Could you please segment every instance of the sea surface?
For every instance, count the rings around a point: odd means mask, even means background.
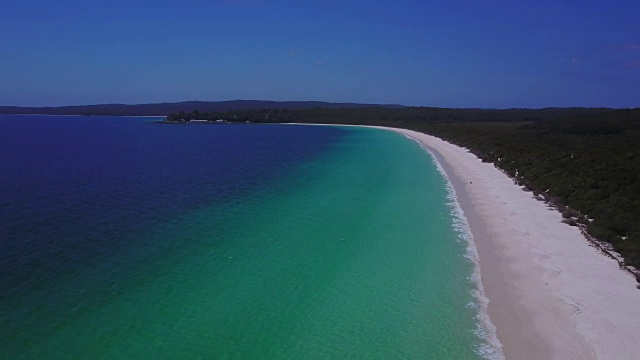
[[[288,125],[163,125],[150,118],[41,116],[0,116],[0,355],[6,359],[400,359],[474,359],[500,356],[491,345],[491,335],[482,308],[482,292],[477,280],[473,247],[447,181],[429,154],[409,139],[393,132],[366,128]]]

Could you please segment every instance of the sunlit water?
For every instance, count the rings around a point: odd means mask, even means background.
[[[284,125],[160,125],[141,118],[0,116],[0,266],[0,349],[4,358],[67,358],[156,359],[271,358],[275,359],[352,358],[382,359],[405,358],[479,358],[487,343],[478,331],[478,308],[474,305],[473,263],[468,259],[468,245],[456,228],[445,180],[426,152],[413,142],[395,133],[372,129]]]

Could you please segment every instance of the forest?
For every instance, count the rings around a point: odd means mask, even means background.
[[[191,119],[224,119],[229,122],[278,123],[288,122],[367,125],[376,125],[406,128],[434,135],[469,149],[484,161],[493,163],[526,189],[559,209],[569,225],[579,226],[592,237],[609,244],[624,257],[626,264],[640,268],[640,109],[568,108],[487,110],[481,109],[455,109],[408,107],[400,108],[364,107],[360,108],[267,109],[239,110],[220,112],[179,112],[170,114],[165,121],[171,123],[187,122]]]

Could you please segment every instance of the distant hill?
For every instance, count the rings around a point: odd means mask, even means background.
[[[109,104],[53,107],[32,107],[0,106],[0,114],[37,114],[60,115],[100,115],[123,116],[163,116],[181,111],[190,112],[196,109],[203,112],[222,111],[267,109],[293,110],[317,108],[361,108],[372,107],[401,108],[403,105],[383,104],[336,103],[313,101],[288,101],[284,102],[251,100],[234,100],[232,101],[218,101],[214,102],[200,101],[191,101],[172,103],[156,103],[131,105],[123,104]]]

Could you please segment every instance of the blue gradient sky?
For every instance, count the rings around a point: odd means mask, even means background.
[[[451,107],[527,107],[574,106],[640,107],[640,1],[543,0],[357,1],[325,1],[317,2],[250,0],[174,1],[88,1],[12,0],[0,4],[0,105],[38,106],[101,103],[135,103],[192,100],[228,100],[237,99],[345,101]]]

